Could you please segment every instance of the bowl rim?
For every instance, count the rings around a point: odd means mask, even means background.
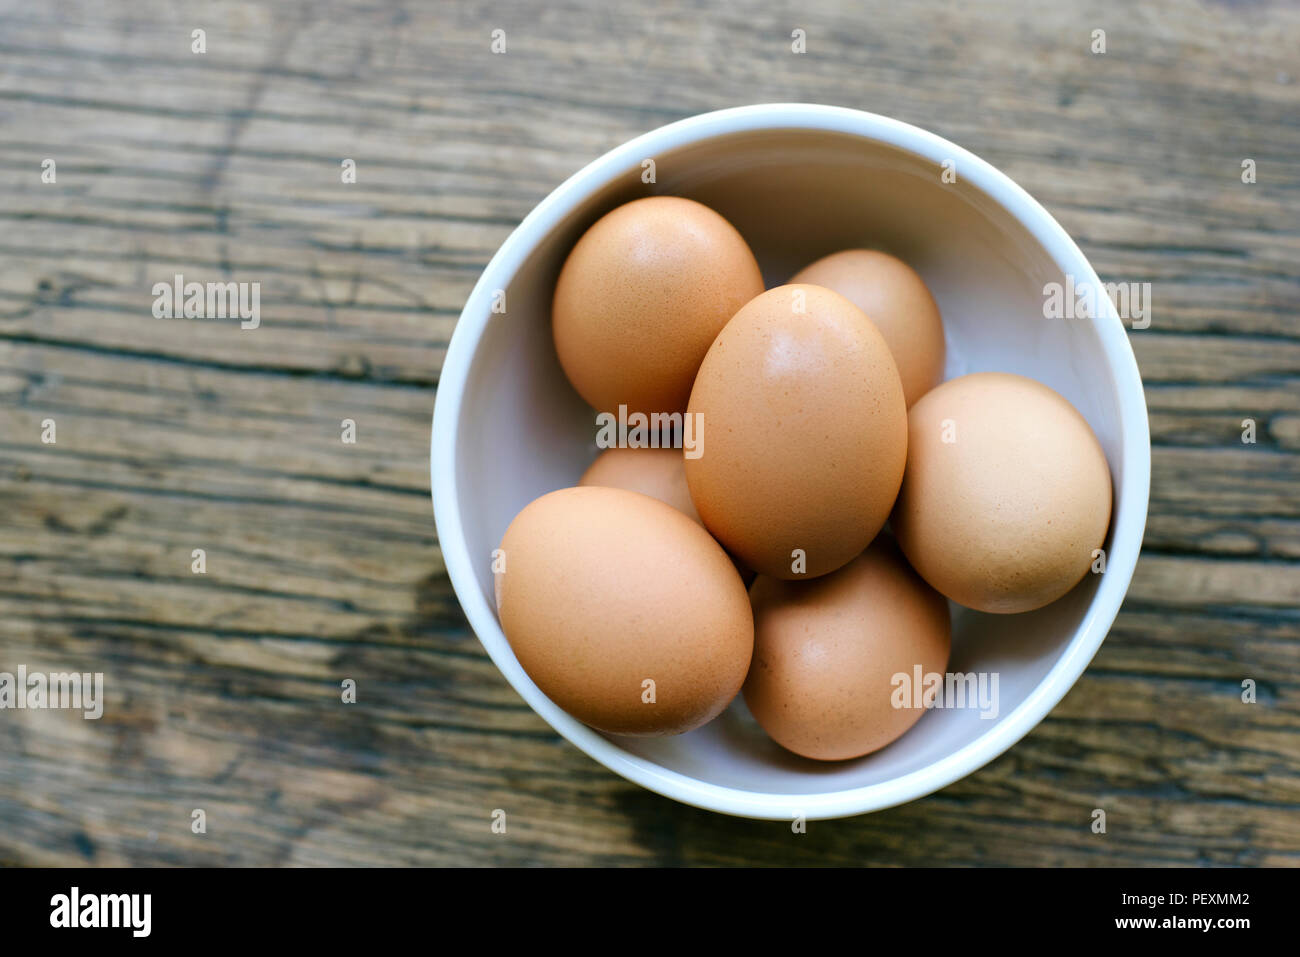
[[[849,108],[805,103],[770,103],[723,109],[678,120],[631,139],[590,162],[546,196],[520,223],[490,260],[468,298],[450,340],[436,390],[430,449],[431,495],[439,543],[451,584],[477,638],[510,684],[551,727],[586,754],[624,778],[681,803],[732,815],[766,820],[825,819],[850,816],[899,805],[930,794],[970,774],[1010,748],[1036,726],[1069,691],[1102,644],[1126,594],[1138,559],[1147,516],[1150,474],[1149,428],[1143,386],[1128,334],[1108,297],[1098,297],[1105,313],[1095,320],[1104,355],[1114,376],[1119,403],[1120,448],[1124,465],[1118,488],[1111,552],[1100,584],[1079,627],[1049,672],[1015,709],[978,738],[922,768],[872,785],[819,793],[789,794],[753,791],[705,782],[633,754],[568,715],[542,693],[517,663],[494,612],[479,589],[457,505],[456,454],[463,396],[475,353],[491,317],[490,297],[494,289],[506,288],[538,243],[594,192],[639,165],[642,159],[706,140],[747,132],[793,130],[841,133],[906,151],[937,164],[954,159],[962,179],[990,198],[1021,223],[1064,272],[1100,286],[1100,279],[1080,249],[1047,210],[999,169],[941,136],[892,118]]]

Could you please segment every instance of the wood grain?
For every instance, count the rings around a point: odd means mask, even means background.
[[[1300,865],[1300,48],[1300,8],[1289,2],[892,3],[514,3],[2,1],[0,29],[0,668],[104,670],[109,707],[99,723],[54,710],[0,715],[0,864],[733,864]],[[989,767],[927,799],[862,818],[811,824],[807,834],[682,807],[621,781],[561,740],[514,695],[466,628],[441,564],[428,498],[428,428],[440,364],[460,306],[488,257],[531,207],[583,163],[643,130],[711,108],[770,100],[825,102],[869,109],[932,129],[992,161],[1043,201],[1108,280],[1153,283],[1152,327],[1132,334],[1152,416],[1153,484],[1146,547],[1124,609],[1094,664],[1049,719]],[[261,283],[264,323],[254,334],[227,322],[153,319],[149,288],[174,275]],[[358,680],[358,704],[340,704],[339,681]],[[1244,677],[1258,681],[1258,704],[1240,703]],[[1095,807],[1108,810],[1108,834],[1089,831]],[[357,421],[357,444],[340,443],[341,419]],[[192,549],[206,549],[207,575],[190,573]],[[357,183],[340,183],[341,159],[357,161]],[[490,833],[494,808],[508,811],[507,834]],[[1242,419],[1258,422],[1258,443],[1241,443]],[[807,54],[790,53],[794,28],[807,31]],[[1090,53],[1092,30],[1106,29],[1107,53]],[[1257,183],[1241,183],[1242,159],[1257,161]],[[193,809],[207,811],[208,833],[191,833]],[[488,49],[495,28],[507,31],[506,55]],[[190,52],[193,29],[206,29],[207,53]],[[57,183],[41,183],[43,159],[57,160]],[[45,418],[57,421],[57,443],[39,441]]]

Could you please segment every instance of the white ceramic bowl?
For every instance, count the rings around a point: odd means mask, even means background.
[[[431,447],[432,498],[446,569],[472,628],[508,681],[553,728],[592,757],[629,780],[688,804],[736,815],[769,819],[841,817],[904,803],[948,785],[992,760],[1032,729],[1069,690],[1102,643],[1125,595],[1138,556],[1147,512],[1150,464],[1148,425],[1142,385],[1125,328],[1107,299],[1100,319],[1044,319],[1044,284],[1099,280],[1084,256],[1058,223],[1020,187],[983,160],[932,133],[878,115],[822,105],[774,104],[723,110],[672,123],[611,150],[560,185],[526,217],[491,260],[468,299],[448,349],[437,392]],[[554,282],[564,257],[587,226],[618,203],[649,194],[682,195],[704,202],[732,221],[753,248],[769,286],[784,283],[797,269],[830,251],[864,245],[890,250],[919,270],[941,306],[948,343],[947,377],[975,371],[1006,371],[1037,378],[1066,396],[1090,422],[1107,454],[1116,494],[1105,569],[1042,611],[997,617],[955,607],[951,671],[999,674],[999,715],[986,720],[974,709],[931,710],[901,739],[875,754],[843,763],[818,763],[789,754],[765,737],[739,699],[715,722],[683,736],[650,739],[609,737],[580,724],[552,703],[522,671],[494,611],[491,554],[514,515],[539,494],[574,484],[596,453],[594,415],[567,383],[552,347],[549,311]],[[505,315],[491,312],[495,290],[507,291]],[[642,183],[645,159],[655,160],[656,184]],[[945,162],[956,172],[956,183],[941,181]]]

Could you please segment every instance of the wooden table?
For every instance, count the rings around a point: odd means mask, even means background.
[[[0,864],[724,864],[1297,865],[1300,854],[1300,8],[1293,3],[826,3],[793,16],[783,3],[446,3],[64,2],[0,2],[0,493],[0,670],[104,671],[107,711],[98,723],[65,711],[0,711]],[[508,232],[551,188],[599,153],[653,126],[720,106],[792,99],[868,108],[937,131],[1002,167],[1057,215],[1107,280],[1153,283],[1152,326],[1132,335],[1150,403],[1154,474],[1145,550],[1124,609],[1093,665],[1051,716],[1001,759],[940,793],[902,808],[807,828],[733,819],[677,805],[622,781],[557,737],[504,682],[467,628],[442,568],[429,501],[428,427],[445,346],[471,283]],[[187,279],[261,282],[263,321],[254,333],[228,321],[154,319],[152,284]],[[357,704],[340,703],[345,678],[358,682]],[[495,808],[508,810],[507,834],[490,831]],[[1089,829],[1097,807],[1109,814],[1105,836]],[[356,421],[356,444],[341,442],[341,420]],[[791,53],[793,30],[806,30],[807,53]],[[1257,682],[1258,702],[1241,702],[1244,678]],[[1242,443],[1245,418],[1257,421],[1257,443]],[[342,183],[342,160],[356,161],[356,183]],[[490,52],[495,29],[505,30],[506,54]],[[1255,160],[1256,183],[1242,183],[1244,159]]]

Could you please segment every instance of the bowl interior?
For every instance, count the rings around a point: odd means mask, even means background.
[[[649,194],[672,194],[700,200],[728,218],[749,241],[770,287],[786,281],[796,270],[830,251],[857,246],[885,249],[911,264],[925,279],[941,307],[948,345],[947,377],[978,371],[1014,372],[1040,380],[1066,396],[1091,424],[1108,456],[1120,514],[1124,463],[1119,387],[1094,320],[1043,318],[1044,284],[1065,281],[1061,266],[1028,229],[991,197],[963,179],[959,158],[956,183],[944,183],[935,159],[845,133],[810,128],[722,134],[654,155],[657,183],[642,183],[643,157],[629,157],[533,243],[511,276],[503,276],[507,310],[488,319],[467,373],[456,432],[456,504],[473,568],[473,584],[493,608],[491,557],[512,517],[528,502],[547,491],[572,485],[596,454],[594,414],[569,386],[558,364],[550,334],[549,311],[554,281],[565,256],[584,229],[616,204]],[[1081,633],[1103,576],[1090,575],[1068,596],[1039,612],[996,617],[954,607],[954,649],[949,671],[997,674],[997,715],[983,717],[979,709],[930,710],[904,737],[882,751],[858,760],[825,764],[790,755],[766,738],[738,699],[720,719],[688,735],[656,739],[609,738],[625,754],[706,784],[791,797],[869,787],[927,767],[991,732],[1035,691]],[[511,680],[553,725],[570,735],[572,722],[531,686],[494,621],[478,635]]]

